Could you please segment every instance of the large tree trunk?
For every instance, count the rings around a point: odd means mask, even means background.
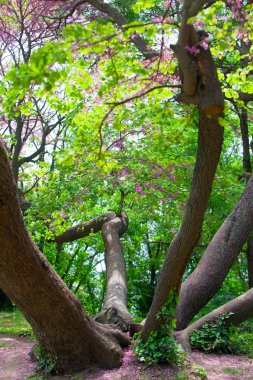
[[[157,319],[157,314],[166,300],[170,291],[177,291],[181,284],[182,276],[195,246],[197,245],[201,234],[202,224],[210,193],[221,151],[223,139],[223,130],[219,125],[217,117],[208,117],[200,113],[199,128],[199,134],[197,158],[192,182],[190,195],[187,204],[186,209],[181,227],[178,233],[173,240],[168,251],[159,277],[152,304],[142,332],[142,338],[146,339],[151,331],[159,328],[161,321]]]
[[[229,314],[227,318],[223,321],[227,325],[231,325],[229,324],[237,325],[249,318],[253,317],[253,289],[251,289],[246,292],[240,296],[220,307],[209,313],[187,327],[186,329],[176,332],[176,337],[186,351],[190,351],[190,345],[189,340],[191,335],[195,330],[199,330],[204,324],[214,322],[222,315],[225,313]]]
[[[119,331],[99,324],[88,317],[77,298],[73,295],[52,268],[31,240],[24,224],[20,211],[16,194],[16,189],[6,153],[0,140],[0,264],[1,268],[0,275],[0,286],[4,291],[23,313],[30,324],[43,350],[55,358],[60,371],[68,372],[82,369],[92,365],[96,365],[108,368],[112,368],[121,365],[122,351],[118,342],[123,345],[128,343],[127,337]]]
[[[127,295],[128,291],[127,286],[127,277],[124,257],[120,238],[127,228],[128,224],[128,220],[126,215],[123,212],[121,215],[116,217],[112,220],[105,223],[102,228],[102,234],[105,245],[106,280],[106,296],[104,305],[102,310],[95,319],[102,323],[112,323],[118,325],[122,331],[128,331],[129,325],[132,321],[132,318],[127,308]]]
[[[249,288],[252,288],[253,286],[253,239],[251,236],[247,243],[247,255],[248,273],[248,284]]]
[[[248,127],[248,115],[247,108],[242,106],[241,110],[238,110],[238,113],[240,121],[240,126],[242,138],[243,150],[243,167],[245,172],[248,173],[252,173],[251,157],[250,152],[249,134]],[[247,243],[247,252],[248,274],[248,283],[250,289],[253,285],[253,239],[251,238],[250,238]]]
[[[234,263],[244,243],[248,240],[249,236],[253,229],[253,177],[251,177],[246,187],[244,192],[231,213],[216,233],[207,248],[196,268],[190,276],[183,282],[180,292],[180,298],[176,313],[177,325],[178,330],[184,329],[201,308],[211,299],[221,286],[227,274]]]
[[[197,15],[203,5],[208,2],[204,0],[196,2],[184,0],[182,10],[182,18],[177,45],[171,46],[178,60],[183,76],[183,92],[181,99],[187,103],[197,104],[199,113],[199,134],[197,155],[190,193],[181,227],[178,233],[173,240],[168,251],[161,271],[151,307],[142,331],[142,339],[146,340],[152,330],[159,328],[163,320],[157,318],[158,313],[172,291],[178,292],[181,284],[183,274],[194,248],[197,244],[201,235],[202,224],[216,170],[220,156],[223,139],[223,130],[219,124],[219,117],[223,116],[224,100],[213,59],[210,50],[199,49],[199,53],[195,56],[188,54],[185,48],[199,43],[200,38],[192,25],[187,22],[189,18]]]

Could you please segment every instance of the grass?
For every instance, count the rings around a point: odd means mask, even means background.
[[[32,334],[32,329],[31,327],[25,319],[23,315],[17,310],[13,310],[15,311],[7,312],[0,312],[0,334],[19,335],[23,334],[21,335],[31,336]]]
[[[1,343],[0,346],[0,348],[7,348],[12,346],[12,344],[8,343]]]
[[[224,368],[222,368],[222,370],[225,374],[240,375],[242,374],[242,371],[234,368],[226,367]]]

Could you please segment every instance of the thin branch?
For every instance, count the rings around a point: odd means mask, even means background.
[[[107,102],[106,104],[112,105],[115,107],[119,105],[122,105],[126,103],[139,98],[155,90],[163,88],[180,88],[183,86],[179,85],[160,85],[151,88],[141,93],[125,99],[121,101],[117,102]]]

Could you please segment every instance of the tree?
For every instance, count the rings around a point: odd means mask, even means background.
[[[129,147],[137,139],[137,147],[145,134],[147,126],[137,129],[147,116],[147,109],[151,110],[149,120],[155,125],[148,136],[155,140],[157,133],[164,137],[162,124],[166,118],[165,107],[169,108],[171,118],[179,106],[172,103],[175,97],[181,102],[196,106],[199,114],[198,127],[198,150],[190,193],[180,229],[172,241],[162,268],[151,307],[142,332],[142,337],[145,341],[152,331],[159,328],[162,322],[156,317],[172,292],[179,292],[183,274],[201,235],[202,225],[222,147],[224,118],[223,119],[224,99],[216,70],[215,62],[206,41],[206,33],[197,33],[192,18],[198,15],[201,9],[223,12],[221,3],[214,4],[210,1],[184,1],[181,17],[179,13],[178,2],[166,2],[166,9],[159,22],[161,26],[161,53],[147,46],[138,34],[146,31],[146,26],[133,24],[124,27],[125,20],[113,6],[99,2],[89,1],[92,5],[112,18],[121,30],[110,23],[94,22],[83,28],[78,24],[69,25],[63,32],[62,37],[57,43],[51,42],[34,53],[26,64],[14,68],[7,74],[8,84],[4,84],[1,89],[4,96],[3,108],[13,115],[22,115],[23,110],[20,101],[29,101],[32,93],[33,98],[42,94],[50,106],[65,117],[72,130],[68,137],[76,136],[70,151],[65,152],[64,161],[70,172],[76,164],[80,173],[87,173],[87,167],[93,170],[89,185],[108,182],[108,189],[117,188],[117,193],[125,196],[134,192],[137,201],[149,191],[157,190],[169,197],[166,188],[152,178],[155,170],[145,173],[146,165],[141,166],[139,175],[135,174],[139,166],[123,167],[119,157],[130,158],[130,154],[124,157],[124,145],[128,137]],[[2,232],[4,269],[0,283],[6,293],[16,302],[32,325],[43,349],[57,359],[59,368],[65,371],[84,367],[94,363],[108,367],[119,365],[121,353],[118,343],[109,343],[105,336],[115,337],[125,344],[129,342],[117,331],[97,324],[88,318],[76,300],[33,246],[21,221],[7,160],[2,148],[2,199],[4,211]],[[127,226],[126,218],[122,212],[124,199],[118,211],[102,225],[96,220],[95,225],[102,229],[107,251],[107,293],[105,299],[105,320],[114,321],[115,314],[109,314],[107,310],[118,309],[117,314],[131,322],[131,316],[127,310],[125,266],[119,241],[119,236]],[[172,56],[166,61],[163,49],[168,12],[175,13],[181,23],[177,44],[172,47],[179,64],[181,79],[174,75],[176,64]],[[63,243],[66,236],[83,236],[87,223],[58,233],[52,240]],[[65,312],[57,309],[49,326],[48,318],[54,299],[58,299]],[[18,268],[21,262],[34,286],[30,292]],[[40,284],[48,295],[43,298],[45,315],[38,303],[38,289],[35,284]],[[167,209],[160,204],[150,209],[159,219]],[[157,19],[148,30],[151,42],[156,43],[157,29],[152,29]],[[169,160],[156,171],[168,175]],[[70,353],[66,343],[72,341],[79,342],[76,349]],[[156,223],[151,218],[146,232],[151,233]],[[8,268],[5,254],[11,254],[13,266]],[[12,278],[16,278],[19,288],[13,292]],[[71,329],[63,316],[67,314],[71,317]],[[152,57],[150,61],[140,60],[140,52],[147,58]],[[88,347],[82,343],[84,335],[88,336]],[[23,257],[14,255],[18,245]],[[138,162],[146,164],[149,159],[147,155]],[[227,94],[233,96],[237,89],[230,88]],[[176,29],[174,18],[170,32],[174,33]],[[117,264],[117,277],[112,270],[112,265]],[[162,111],[158,120],[153,109]],[[118,288],[112,289],[111,282],[116,280]],[[71,12],[76,10],[79,3],[72,4]],[[187,111],[183,106],[179,111],[187,115]],[[165,142],[161,156],[167,153]],[[153,144],[153,150],[160,149],[159,144]],[[87,361],[81,363],[80,357],[85,355]],[[227,13],[233,6],[228,1]],[[8,228],[3,224],[8,215]],[[134,125],[136,113],[140,121]],[[99,170],[104,176],[95,178]],[[88,163],[82,163],[84,154]],[[99,74],[93,75],[94,66]],[[9,208],[13,200],[15,208]],[[68,334],[61,336],[67,328]],[[16,212],[19,219],[13,219]],[[56,325],[61,327],[59,334]],[[145,146],[151,145],[149,140]],[[109,239],[113,234],[113,242]],[[242,81],[242,87],[247,85]],[[133,56],[137,58],[133,63]]]
[[[201,329],[202,326],[209,323],[215,323],[219,317],[226,315],[226,318],[224,319],[225,325],[237,325],[244,321],[253,316],[252,293],[252,288],[238,297],[205,315],[204,316],[188,326],[188,327],[180,331],[176,332],[176,335],[178,340],[186,351],[191,351],[189,339],[192,333],[197,330]]]
[[[122,352],[119,343],[123,346],[129,343],[128,338],[117,330],[97,324],[85,313],[80,302],[68,289],[31,240],[23,222],[16,194],[16,190],[7,155],[1,140],[0,151],[0,171],[2,180],[0,187],[0,218],[1,222],[0,229],[0,239],[3,244],[1,260],[2,266],[0,282],[2,288],[23,313],[31,325],[42,348],[57,364],[57,371],[72,372],[95,364],[108,368],[112,368],[121,364]]]
[[[186,328],[190,321],[215,294],[220,287],[242,248],[243,244],[246,243],[253,228],[252,199],[252,194],[253,178],[251,177],[244,192],[231,213],[216,233],[211,241],[193,273],[186,279],[182,285],[180,292],[180,300],[177,309],[176,320],[177,318],[177,329],[180,330]]]

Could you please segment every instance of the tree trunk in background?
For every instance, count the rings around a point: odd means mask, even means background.
[[[252,237],[248,240],[247,245],[247,253],[248,271],[248,283],[249,289],[253,287],[253,239]]]
[[[240,121],[240,126],[242,138],[243,150],[243,167],[245,172],[248,173],[252,173],[251,157],[250,152],[249,134],[248,127],[248,115],[246,107],[242,107],[238,112],[239,117]],[[250,289],[253,285],[253,240],[251,237],[247,243],[247,252],[248,274],[248,281],[249,287]]]
[[[198,52],[195,56],[188,54],[186,47],[193,47],[200,38],[193,25],[188,22],[190,18],[196,16],[207,1],[199,1],[199,2],[184,0],[182,4],[181,22],[177,44],[171,46],[178,60],[179,67],[182,73],[182,92],[181,101],[198,106],[199,119],[198,132],[198,149],[190,193],[182,223],[179,231],[171,243],[161,270],[151,307],[142,331],[141,336],[145,342],[152,330],[158,330],[163,321],[157,318],[158,313],[166,302],[171,292],[179,292],[183,274],[194,249],[200,239],[203,221],[221,152],[223,140],[223,129],[219,123],[219,117],[223,117],[224,105],[224,98],[218,78],[214,61],[210,49],[204,49],[198,46]]]
[[[101,325],[89,318],[83,309],[80,302],[69,290],[31,240],[24,224],[18,203],[15,186],[8,158],[0,140],[0,264],[1,268],[0,275],[0,286],[21,311],[31,325],[38,340],[43,350],[57,360],[59,371],[70,372],[82,369],[92,365],[109,368],[117,367],[121,364],[122,352],[120,345],[128,344],[128,338],[117,329]]]
[[[227,274],[234,263],[243,246],[253,229],[253,177],[251,177],[246,187],[244,192],[231,213],[216,233],[207,248],[196,268],[190,276],[183,282],[180,292],[180,298],[176,313],[177,325],[177,330],[181,330],[185,328],[191,320],[200,310],[211,299],[221,286]]]
[[[247,109],[246,109],[242,107],[241,110],[237,111],[240,121],[240,126],[242,138],[243,152],[243,167],[245,172],[250,173],[252,172],[251,159],[250,154],[249,139],[248,126],[248,122]]]
[[[225,313],[232,313],[224,321],[225,324],[228,325],[232,324],[237,325],[249,318],[253,317],[253,289],[251,289],[246,292],[240,296],[220,307],[209,313],[187,327],[186,329],[176,332],[176,337],[186,351],[190,351],[190,345],[189,340],[191,335],[195,330],[199,330],[204,324],[216,321],[219,317]]]
[[[128,331],[129,325],[132,321],[132,318],[127,308],[127,295],[128,291],[127,284],[127,279],[125,262],[120,238],[127,228],[128,224],[128,220],[126,215],[123,212],[120,216],[116,217],[112,220],[105,223],[102,228],[102,234],[105,245],[106,282],[106,293],[105,302],[102,310],[95,319],[97,321],[103,323],[112,323],[118,325],[122,331]]]
[[[146,340],[151,331],[160,327],[161,321],[157,319],[157,314],[166,301],[168,296],[171,291],[178,291],[181,284],[183,274],[193,251],[199,240],[201,233],[203,220],[216,170],[220,156],[223,139],[223,129],[220,127],[217,116],[209,117],[200,112],[198,147],[196,162],[191,187],[190,195],[187,204],[181,228],[173,240],[168,251],[163,265],[161,271],[151,307],[142,331],[142,338]]]
[[[2,290],[1,288],[0,291],[0,311],[6,311],[6,310],[8,311],[14,308],[13,307],[13,306],[10,300]]]

